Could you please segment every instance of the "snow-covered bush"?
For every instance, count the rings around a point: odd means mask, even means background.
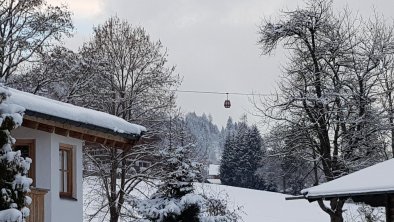
[[[7,104],[7,98],[12,94],[1,84],[0,89],[0,167],[0,221],[9,222],[22,221],[22,218],[29,216],[29,210],[26,206],[31,203],[31,199],[25,195],[30,191],[29,188],[32,182],[32,179],[28,178],[27,175],[31,163],[31,159],[22,157],[20,151],[13,151],[12,149],[15,139],[10,136],[10,131],[21,125],[24,108],[14,104]]]
[[[385,222],[386,220],[386,215],[385,208],[383,207],[372,207],[368,205],[361,203],[357,203],[349,202],[351,203],[347,203],[347,206],[348,210],[344,211],[344,221],[361,222]]]
[[[227,193],[217,192],[211,191],[213,190],[208,190],[208,193],[203,187],[203,189],[200,195],[203,197],[202,210],[201,208],[200,218],[202,222],[232,222],[243,221],[241,215],[243,212],[241,206],[234,206],[230,207],[229,201]]]
[[[361,221],[364,222],[384,222],[386,221],[386,217],[385,210],[383,207],[373,207],[363,204],[357,210],[361,217]]]
[[[16,209],[12,208],[11,209],[1,210],[0,213],[0,222],[22,222],[23,217],[22,212]]]

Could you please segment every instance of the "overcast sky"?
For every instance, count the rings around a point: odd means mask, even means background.
[[[281,65],[285,65],[286,59],[281,50],[270,56],[261,56],[256,42],[258,38],[257,29],[263,17],[276,17],[281,9],[293,9],[298,5],[302,5],[303,1],[295,0],[47,0],[52,4],[66,3],[74,14],[73,20],[76,28],[74,37],[65,41],[66,45],[71,48],[76,49],[85,41],[89,39],[92,33],[92,27],[101,23],[113,14],[135,25],[144,27],[154,40],[161,40],[164,46],[168,48],[170,64],[176,65],[178,73],[184,77],[180,90],[217,91],[223,92],[258,93],[269,93],[274,90],[281,72]],[[229,115],[236,120],[244,113],[253,112],[253,107],[249,102],[248,97],[243,96],[229,95],[233,107],[226,110],[223,106],[225,95],[214,95],[178,93],[178,103],[184,112],[211,113],[214,121],[219,125],[224,125]],[[393,19],[394,0],[337,0],[333,2],[336,8],[341,9],[347,5],[351,10],[365,16],[370,16],[374,10],[382,14],[389,20]],[[258,122],[258,118],[248,115],[250,123]]]

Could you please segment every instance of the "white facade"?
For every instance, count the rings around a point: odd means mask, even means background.
[[[35,174],[36,178],[35,183],[37,188],[41,188],[49,190],[45,197],[45,222],[58,222],[83,221],[83,211],[82,166],[82,149],[83,141],[81,140],[62,136],[55,134],[23,127],[20,127],[12,131],[12,134],[15,139],[27,139],[35,141]],[[60,198],[59,193],[60,188],[59,175],[59,148],[60,144],[72,145],[73,159],[73,194],[73,198],[71,199]]]

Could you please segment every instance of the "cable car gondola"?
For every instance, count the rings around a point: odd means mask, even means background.
[[[231,103],[229,99],[228,98],[228,93],[226,93],[227,97],[227,98],[224,102],[224,107],[226,108],[230,108],[231,107]]]

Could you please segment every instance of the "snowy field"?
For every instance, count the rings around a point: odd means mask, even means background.
[[[197,192],[207,192],[227,196],[231,207],[242,206],[242,211],[241,215],[244,222],[318,222],[330,221],[329,216],[321,210],[316,202],[310,203],[305,200],[296,200],[286,201],[285,199],[286,195],[278,193],[255,190],[214,184],[196,184],[196,188]],[[84,181],[84,213],[92,213],[93,211],[92,207],[100,205],[100,199],[95,193],[92,182]],[[363,222],[363,220],[359,218],[357,211],[358,206],[352,204],[348,204],[345,206],[346,210],[344,217],[346,222]],[[144,190],[144,192],[148,191],[146,187],[141,186],[140,189]],[[99,220],[91,220],[94,221],[105,221],[101,215]],[[89,204],[88,205],[86,199],[90,199]],[[142,196],[139,194],[134,194],[137,196]],[[89,221],[85,217],[85,222]],[[153,192],[151,189],[149,193]],[[92,196],[94,197],[92,202]]]
[[[241,188],[221,185],[207,184],[203,184],[204,190],[210,190],[213,192],[227,193],[229,199],[234,205],[243,206],[242,212],[243,211],[242,217],[245,222],[283,222],[287,221],[298,222],[306,222],[329,221],[329,217],[322,211],[316,203],[310,203],[305,200],[298,200],[286,201],[285,198],[287,195],[277,193]]]

